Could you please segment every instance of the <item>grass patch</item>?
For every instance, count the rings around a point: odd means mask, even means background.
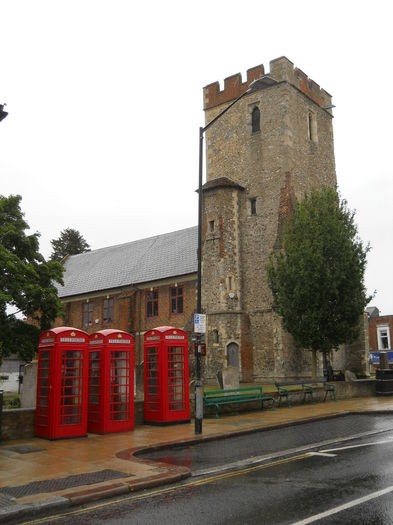
[[[9,409],[20,408],[21,406],[20,395],[16,393],[4,393],[3,396],[3,408],[5,409]]]

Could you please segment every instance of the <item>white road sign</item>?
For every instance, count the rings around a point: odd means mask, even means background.
[[[206,333],[206,314],[194,314],[194,332],[197,333]]]

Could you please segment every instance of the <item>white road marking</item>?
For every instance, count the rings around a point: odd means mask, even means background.
[[[326,453],[332,452],[362,447],[369,446],[382,444],[391,443],[393,442],[393,438],[390,438],[390,439],[373,442],[359,444],[336,448],[328,449],[321,451],[322,452],[328,452]]]
[[[386,488],[372,493],[367,496],[362,497],[324,512],[294,523],[291,525],[306,525],[340,512],[351,508],[366,502],[377,498],[389,493],[393,492],[393,486],[391,486]]]
[[[229,463],[206,469],[191,472],[191,477],[198,477],[210,475],[234,469],[242,468],[259,463],[264,461],[268,461],[292,454],[296,454],[311,450],[316,448],[320,448],[338,443],[344,442],[393,431],[393,427],[380,430],[376,430],[360,433],[345,437],[340,437],[305,445],[266,455],[253,457],[231,463]],[[330,450],[322,450],[319,452],[330,452]]]
[[[336,457],[337,455],[338,454],[333,454],[320,451],[322,452],[311,452],[307,454],[310,456],[315,456],[332,457]]]

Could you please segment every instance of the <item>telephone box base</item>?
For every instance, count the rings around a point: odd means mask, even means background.
[[[144,421],[144,424],[156,426],[168,426],[180,424],[186,424],[191,422],[190,418],[186,420],[172,421],[167,422],[153,421]]]

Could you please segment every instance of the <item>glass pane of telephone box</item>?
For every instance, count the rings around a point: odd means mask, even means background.
[[[39,425],[44,426],[48,426],[49,406],[49,376],[50,362],[51,352],[48,350],[44,351],[40,351],[37,381],[38,385],[37,408],[37,421]]]
[[[97,351],[98,352],[89,352],[89,371],[88,404],[88,422],[92,423],[99,422],[100,418],[100,375],[101,371],[100,366],[100,359],[101,353]]]
[[[160,408],[159,403],[159,382],[158,359],[158,347],[151,347],[147,349],[146,357],[147,361],[146,365],[147,367],[146,381],[147,379],[147,399],[146,401],[148,410],[155,411],[159,411]]]
[[[82,388],[82,377],[83,353],[78,351],[64,350],[62,354],[61,387],[60,412],[60,424],[65,425],[80,424],[81,420]]]
[[[130,381],[129,358],[129,352],[123,351],[111,351],[111,378],[110,419],[114,421],[125,421],[129,419],[129,385]]]
[[[185,391],[184,384],[185,386],[184,369],[184,347],[168,347],[168,388],[169,410],[184,410],[185,406]]]

